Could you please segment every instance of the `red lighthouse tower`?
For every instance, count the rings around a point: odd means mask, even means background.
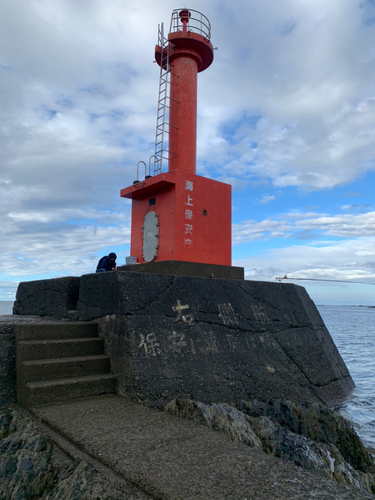
[[[164,40],[163,27],[159,33],[159,42],[155,50],[155,58],[161,69],[155,153],[151,158],[154,162],[153,174],[145,165],[145,179],[135,181],[132,186],[121,190],[121,196],[132,199],[131,255],[137,257],[137,263],[157,261],[180,261],[231,266],[231,186],[211,179],[196,175],[197,101],[197,74],[209,67],[213,61],[213,47],[210,41],[210,24],[207,18],[200,13],[191,9],[173,10],[169,37]],[[163,159],[168,159],[168,172],[162,172]],[[168,134],[168,149],[164,145]]]

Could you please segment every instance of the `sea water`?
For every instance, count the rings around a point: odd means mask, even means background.
[[[0,315],[11,315],[14,302],[12,301],[0,301]]]
[[[317,306],[322,318],[351,374],[356,386],[352,394],[345,402],[340,409],[342,415],[352,421],[358,434],[366,445],[375,447],[375,308],[363,306]]]
[[[375,308],[355,306],[317,306],[322,318],[351,374],[356,386],[352,394],[340,408],[340,412],[347,418],[351,420],[363,442],[371,447],[375,447]],[[0,315],[12,314],[13,301],[0,301]]]

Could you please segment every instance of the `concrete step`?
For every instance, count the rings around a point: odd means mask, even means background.
[[[25,390],[21,404],[28,407],[75,399],[79,399],[106,394],[115,394],[117,378],[115,374],[100,374],[81,377],[76,377],[46,381],[30,382],[26,384]]]
[[[30,340],[59,339],[67,339],[89,337],[98,337],[98,327],[97,323],[83,322],[61,322],[59,323],[44,323],[20,324],[14,326],[14,331],[16,338],[16,342]]]
[[[22,362],[20,368],[23,379],[23,383],[60,379],[72,377],[79,377],[110,372],[110,360],[108,356],[102,355],[93,355],[91,356],[84,356],[61,358],[34,360]]]
[[[64,339],[42,340],[30,340],[17,342],[17,369],[23,361],[36,360],[43,360],[55,358],[60,358],[81,356],[94,355],[98,355],[103,353],[104,343],[103,339],[97,337],[93,338],[82,338]]]
[[[104,340],[98,336],[98,323],[68,322],[59,323],[27,324],[20,324],[15,327],[16,342],[17,382],[18,402],[25,407],[111,393],[115,393],[117,377],[110,373],[110,359],[103,354],[104,348]]]

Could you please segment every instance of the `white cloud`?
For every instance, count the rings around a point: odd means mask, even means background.
[[[351,214],[340,214],[332,216],[315,213],[293,213],[285,214],[276,219],[267,219],[259,222],[254,220],[247,221],[233,225],[233,243],[238,244],[256,240],[265,239],[269,238],[271,233],[277,230],[278,237],[304,239],[315,239],[318,233],[323,235],[334,236],[342,238],[357,238],[375,235],[375,212],[367,212],[369,213]]]
[[[14,281],[0,281],[0,301],[13,301],[16,293],[17,288],[19,283]]]
[[[304,189],[320,189],[348,183],[370,168],[374,168],[374,152],[375,110],[371,67],[375,56],[373,49],[375,32],[363,25],[363,14],[357,2],[347,3],[335,2],[284,2],[278,6],[274,2],[250,3],[244,5],[240,2],[230,10],[230,26],[236,25],[235,33],[226,30],[225,45],[225,53],[216,66],[212,68],[214,88],[203,88],[205,100],[215,111],[215,125],[207,123],[213,116],[201,110],[205,137],[201,144],[200,154],[207,161],[212,157],[212,165],[219,163],[230,168],[233,157],[245,165],[237,175],[267,175],[276,186],[298,186]],[[233,136],[230,144],[223,142],[217,151],[214,137],[221,133],[220,127],[228,120],[232,121]],[[283,37],[273,26],[287,25],[293,17],[295,28]],[[260,117],[255,127],[251,115]],[[241,56],[247,49],[247,57],[241,60]]]
[[[313,242],[308,245],[292,245],[287,248],[275,248],[265,252],[261,255],[253,255],[247,258],[236,260],[235,264],[244,267],[248,279],[257,280],[275,281],[277,277],[288,276],[286,282],[291,282],[295,279],[305,279],[323,283],[328,280],[375,283],[375,237],[368,238],[364,237],[351,241],[336,241]],[[352,288],[345,285],[349,303],[358,303]],[[369,294],[368,299],[374,303],[372,289],[368,288]],[[296,283],[307,287],[311,285],[308,281],[301,283],[297,280]]]
[[[146,161],[153,154],[159,69],[153,62],[158,23],[163,22],[167,31],[171,12],[175,6],[171,0],[158,4],[149,0],[132,1],[14,0],[0,4],[0,149],[0,260],[2,276],[30,276],[39,273],[81,274],[90,270],[98,253],[109,246],[122,248],[129,243],[130,203],[119,198],[119,191],[134,181],[138,159]],[[203,0],[196,7],[210,19],[212,26],[212,43],[218,47],[213,65],[198,77],[198,173],[230,183],[240,192],[256,183],[268,190],[259,194],[258,210],[276,199],[271,187],[296,186],[302,190],[333,189],[356,180],[375,167],[375,95],[373,81],[375,54],[375,29],[371,20],[374,16],[372,3],[313,0],[210,2]],[[316,234],[372,242],[375,217],[371,206],[345,204],[343,214],[290,213],[244,221],[233,226],[233,241],[237,244],[262,240],[297,239],[313,242]],[[302,271],[303,247],[324,258],[323,244],[292,247]],[[357,275],[367,270],[372,257],[354,256],[355,243],[349,253],[357,264]],[[278,268],[278,250],[255,268],[268,270]],[[327,242],[327,252],[330,256],[335,243]],[[349,242],[344,242],[335,249],[340,252]]]
[[[276,196],[267,194],[263,196],[258,202],[262,204],[268,203],[269,202],[275,200],[275,197]]]

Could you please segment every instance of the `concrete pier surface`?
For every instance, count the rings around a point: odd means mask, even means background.
[[[287,499],[292,500],[316,499],[323,500],[346,499],[374,499],[373,495],[345,487],[321,476],[306,472],[300,468],[268,455],[258,449],[234,442],[226,435],[193,422],[184,420],[167,413],[138,404],[125,397],[115,395],[32,408],[32,412],[35,416],[76,447],[110,469],[120,477],[131,483],[150,498],[164,500],[216,499],[253,500]]]

